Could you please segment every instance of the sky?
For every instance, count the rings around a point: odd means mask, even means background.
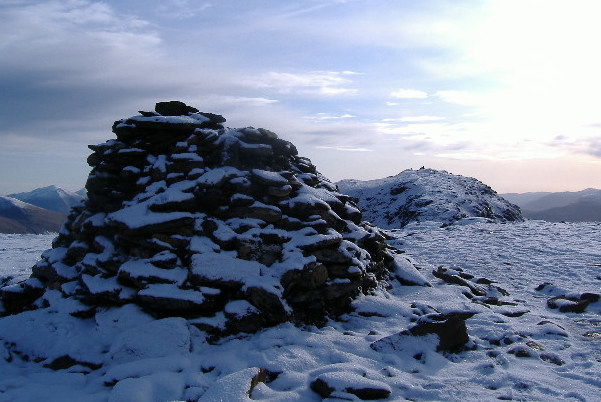
[[[227,127],[263,127],[294,143],[302,156],[309,157],[321,173],[333,181],[349,178],[366,180],[390,176],[410,168],[429,167],[479,179],[499,192],[570,191],[601,187],[601,111],[598,98],[601,91],[601,54],[598,50],[601,4],[596,0],[303,0],[203,1],[181,0],[50,0],[2,0],[0,10],[0,195],[53,185],[74,191],[83,188],[90,170],[85,160],[91,151],[86,147],[115,137],[111,130],[113,121],[137,115],[139,110],[152,110],[157,101],[180,100],[203,111],[224,115]]]

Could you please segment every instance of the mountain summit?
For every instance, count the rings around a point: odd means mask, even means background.
[[[393,229],[403,227],[412,222],[433,221],[448,225],[465,218],[484,218],[495,221],[523,221],[519,207],[510,203],[497,194],[492,188],[473,178],[456,175],[443,171],[422,168],[418,170],[406,170],[394,176],[370,181],[344,180],[337,183],[340,191],[358,199],[358,204],[366,219],[378,227]]]
[[[45,187],[36,189],[32,191],[12,194],[8,195],[8,197],[14,198],[41,208],[62,213],[67,214],[72,207],[80,203],[85,198],[79,195],[79,194],[67,191],[58,186],[52,185]]]

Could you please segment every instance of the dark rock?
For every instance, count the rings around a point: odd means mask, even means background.
[[[439,338],[439,343],[437,347],[437,351],[460,352],[469,340],[465,320],[476,314],[471,312],[456,312],[458,313],[440,314],[429,314],[419,319],[416,325],[407,331],[414,336],[421,336],[429,334],[436,334]]]
[[[478,296],[485,296],[486,292],[480,287],[468,280],[458,275],[460,274],[454,274],[439,266],[436,270],[432,271],[432,274],[436,277],[450,284],[456,284],[462,286],[468,287],[473,295]]]
[[[44,289],[42,284],[39,280],[32,278],[14,285],[3,287],[0,290],[0,297],[4,306],[5,313],[10,315],[28,309],[33,309],[32,303],[44,293]]]
[[[536,354],[532,349],[528,347],[523,345],[519,345],[519,346],[514,347],[507,352],[507,353],[515,355],[517,357],[523,358],[532,357],[536,356]]]
[[[103,365],[94,363],[79,361],[75,359],[68,355],[63,355],[53,360],[49,363],[45,364],[44,367],[49,368],[53,370],[61,370],[69,368],[75,365],[83,366],[93,370],[99,369]]]
[[[542,354],[539,356],[541,360],[560,366],[564,365],[565,363],[562,359],[555,355],[551,354]]]
[[[159,114],[165,116],[172,116],[187,115],[190,113],[197,113],[198,109],[189,106],[182,102],[178,101],[169,101],[167,102],[160,102],[156,103],[155,107],[155,111]]]
[[[263,368],[260,368],[257,374],[252,378],[248,394],[250,395],[255,387],[260,383],[270,383],[278,377],[280,373],[272,372]]]
[[[331,393],[335,390],[334,388],[329,386],[324,380],[318,378],[318,379],[314,380],[310,385],[311,389],[323,398],[328,398]]]
[[[416,324],[412,327],[396,334],[380,339],[369,346],[374,350],[385,353],[391,351],[407,353],[408,352],[414,354],[413,343],[409,339],[418,336],[436,335],[437,340],[436,345],[436,351],[456,353],[466,350],[469,340],[465,320],[474,315],[476,312],[457,312],[448,314],[432,313],[421,316],[415,320]]]
[[[387,384],[361,376],[355,373],[339,372],[329,372],[321,375],[311,382],[310,387],[315,392],[323,398],[328,398],[334,392],[342,392],[354,395],[362,400],[373,400],[386,399],[391,393],[391,389]]]
[[[599,301],[600,295],[593,293],[584,293],[577,297],[564,295],[555,296],[547,300],[547,307],[554,309],[559,309],[560,312],[567,313],[583,313],[590,304]]]
[[[601,297],[601,295],[593,293],[584,293],[580,295],[580,300],[584,301],[588,301],[590,303],[595,303],[599,301]]]
[[[517,311],[513,311],[501,312],[501,314],[507,317],[520,317],[529,312],[531,311],[529,310],[515,310]]]

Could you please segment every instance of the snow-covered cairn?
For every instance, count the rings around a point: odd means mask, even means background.
[[[254,330],[289,320],[304,323],[321,323],[326,316],[336,316],[349,310],[351,299],[376,286],[393,261],[379,230],[362,222],[362,215],[349,197],[338,193],[337,188],[320,174],[307,158],[298,156],[294,145],[268,130],[251,128],[233,129],[223,127],[223,116],[201,112],[180,102],[158,102],[154,111],[114,122],[113,131],[118,138],[93,146],[88,162],[93,168],[86,184],[88,200],[72,210],[53,246],[33,268],[31,278],[17,286],[2,289],[5,315],[37,307],[46,289],[58,289],[64,297],[80,301],[82,308],[71,314],[83,317],[93,316],[97,308],[135,303],[156,317],[183,316],[202,329],[220,334]]]

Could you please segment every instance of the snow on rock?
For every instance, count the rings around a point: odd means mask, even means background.
[[[257,380],[261,373],[261,369],[254,367],[250,367],[225,376],[216,381],[202,396],[198,401],[201,402],[216,402],[225,401],[240,402],[253,400],[249,396],[252,390],[256,384]]]
[[[115,385],[110,394],[108,400],[110,402],[120,402],[143,401],[153,402],[174,401],[178,400],[185,385],[180,376],[174,373],[160,371],[140,378],[132,377],[119,382]]]
[[[378,227],[392,229],[403,227],[412,222],[434,221],[447,225],[452,224],[465,218],[480,218],[492,221],[523,221],[520,209],[504,199],[488,186],[473,178],[450,174],[448,172],[422,168],[418,170],[406,170],[395,176],[370,181],[344,180],[336,183],[340,191],[358,199],[358,204],[366,219]]]
[[[136,326],[123,332],[114,340],[108,353],[109,358],[113,361],[118,363],[122,363],[144,359],[155,358],[169,356],[185,355],[189,353],[190,347],[190,331],[187,323],[185,319],[177,317],[171,317]]]
[[[87,307],[77,313],[82,316],[92,316],[101,308],[134,303],[156,318],[176,316],[192,319],[224,317],[214,329],[205,324],[212,320],[197,320],[198,326],[219,336],[245,331],[250,332],[286,321],[320,324],[329,316],[335,317],[350,310],[350,300],[375,287],[397,266],[380,230],[364,222],[353,201],[320,174],[307,158],[298,156],[295,146],[267,130],[251,128],[233,129],[223,127],[224,117],[199,111],[180,102],[158,102],[154,111],[114,122],[113,130],[117,138],[92,147],[88,162],[92,167],[86,186],[88,197],[83,204],[73,208],[51,251],[46,252],[33,269],[32,278],[44,284],[3,290],[5,315],[39,307],[37,300],[49,289],[59,289],[63,297],[77,300]]]
[[[324,398],[330,397],[341,399],[345,399],[342,393],[352,394],[363,400],[368,400],[385,399],[391,394],[391,388],[386,384],[380,381],[370,379],[356,373],[348,372],[333,371],[319,375],[311,384],[311,388],[317,393]]]

